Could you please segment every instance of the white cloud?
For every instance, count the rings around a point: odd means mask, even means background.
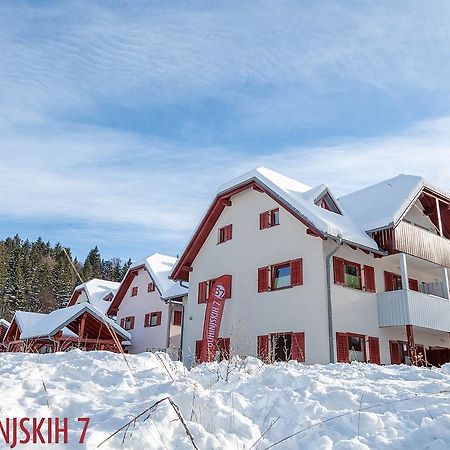
[[[326,182],[339,195],[402,172],[418,174],[450,190],[450,178],[447,161],[450,157],[450,118],[445,119],[422,123],[397,135],[374,139],[365,139],[321,147],[286,148],[263,155],[246,155],[235,149],[223,148],[190,148],[141,136],[91,127],[74,131],[67,129],[60,135],[47,135],[44,140],[34,136],[19,137],[4,136],[1,153],[2,165],[0,172],[0,209],[4,216],[53,221],[63,220],[104,225],[122,227],[124,235],[129,232],[141,239],[146,233],[165,242],[181,243],[190,233],[219,186],[230,178],[259,165],[265,165],[312,185]]]
[[[400,90],[411,88],[446,92],[450,72],[448,22],[450,7],[444,0],[418,4],[414,2],[354,2],[351,7],[336,1],[310,2],[281,1],[209,3],[207,9],[194,2],[172,3],[162,6],[147,2],[138,2],[120,7],[86,2],[51,3],[46,6],[23,3],[5,3],[0,6],[0,39],[1,121],[6,124],[28,121],[37,122],[43,118],[90,111],[94,115],[100,105],[115,103],[131,108],[150,102],[188,101],[193,96],[222,98],[244,114],[261,116],[271,111],[270,104],[260,103],[265,98],[273,102],[284,117],[308,115],[301,104],[314,108],[307,94],[325,97],[332,92],[338,92],[350,83],[370,85],[394,95]]]
[[[68,221],[101,224],[95,231],[97,238],[104,228],[104,239],[118,239],[117,228],[143,242],[145,237],[179,248],[196,224],[218,186],[231,177],[262,164],[313,185],[326,181],[339,195],[401,172],[418,173],[445,187],[450,187],[447,163],[450,156],[450,118],[428,121],[380,138],[331,138],[327,145],[288,147],[274,145],[271,153],[263,139],[264,152],[247,149],[246,141],[238,136],[228,145],[218,145],[237,129],[298,130],[288,141],[301,141],[301,130],[336,121],[342,104],[331,110],[328,106],[335,95],[345,104],[355,101],[362,84],[394,101],[403,91],[420,92],[448,100],[450,72],[448,22],[450,6],[449,2],[353,2],[351,7],[336,1],[314,2],[208,2],[208,8],[195,2],[168,3],[134,2],[122,6],[92,2],[34,3],[1,3],[0,10],[0,209],[2,216],[43,221]],[[158,137],[131,128],[116,120],[115,128],[107,128],[110,110],[116,108],[138,117],[145,124],[147,108],[170,107],[177,114],[180,105],[201,105],[204,99],[223,104],[233,117],[222,135],[197,124],[203,135],[189,136],[189,118],[185,118],[188,139],[177,141],[170,136]],[[221,126],[221,109],[216,122]],[[105,225],[116,226],[113,233]],[[370,113],[371,103],[363,106]]]

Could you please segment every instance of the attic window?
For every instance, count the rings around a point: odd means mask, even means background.
[[[154,282],[150,282],[149,284],[148,282],[148,292],[154,292],[155,290],[155,286]]]
[[[105,296],[103,300],[109,302],[111,302],[113,298],[113,294],[109,293],[109,294]]]
[[[326,193],[319,197],[315,202],[316,205],[331,212],[341,215],[341,212],[335,202],[328,191]]]

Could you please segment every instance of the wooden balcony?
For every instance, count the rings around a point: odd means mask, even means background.
[[[443,298],[410,290],[407,291],[401,290],[379,293],[377,295],[379,326],[384,327],[412,325],[429,329],[448,332],[450,331],[450,300]]]
[[[402,221],[394,228],[374,232],[373,236],[379,246],[391,254],[400,252],[426,260],[440,265],[446,267],[450,267],[450,240],[413,225],[404,221]]]

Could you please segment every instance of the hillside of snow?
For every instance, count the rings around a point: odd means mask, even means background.
[[[8,417],[68,417],[70,421],[69,444],[57,448],[94,449],[111,434],[159,400],[169,396],[178,407],[195,444],[200,449],[345,449],[450,449],[450,365],[437,369],[413,368],[405,366],[390,366],[382,367],[354,363],[350,365],[306,366],[294,362],[265,365],[253,358],[227,363],[201,365],[189,371],[180,363],[173,364],[162,354],[147,354],[127,356],[128,366],[122,355],[105,352],[72,352],[50,355],[0,354],[1,421]],[[99,449],[193,449],[193,445],[171,404],[165,400],[103,445]],[[81,427],[71,422],[78,417],[91,417],[85,445],[78,444]],[[270,446],[285,439],[274,447]]]

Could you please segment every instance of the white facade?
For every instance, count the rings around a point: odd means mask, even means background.
[[[122,319],[128,317],[134,317],[134,325],[133,329],[128,330],[131,335],[131,341],[132,345],[128,348],[130,353],[139,353],[147,351],[152,351],[170,349],[170,353],[175,355],[180,347],[181,327],[174,325],[174,310],[181,311],[182,305],[170,304],[163,301],[157,289],[152,292],[148,292],[148,285],[153,281],[148,272],[144,268],[140,268],[126,292],[117,312],[117,323],[120,324]],[[161,323],[156,326],[145,326],[145,314],[161,312]],[[137,288],[137,295],[132,296],[133,288]]]
[[[224,209],[191,264],[189,275],[189,291],[185,307],[183,350],[183,359],[188,364],[193,364],[197,341],[202,339],[206,305],[198,303],[198,283],[214,279],[221,275],[228,274],[232,276],[232,297],[226,300],[219,336],[230,339],[231,354],[257,356],[257,336],[303,331],[305,339],[305,363],[330,363],[326,271],[326,256],[337,246],[336,239],[324,239],[307,233],[308,227],[267,193],[249,188],[230,196],[231,204]],[[380,323],[379,310],[385,288],[384,271],[401,274],[400,255],[378,257],[382,252],[371,252],[362,246],[363,250],[345,242],[334,256],[359,264],[374,267],[375,273],[376,293],[365,292],[363,274],[361,290],[334,283],[331,268],[331,287],[334,360],[337,359],[336,333],[346,333],[364,336],[367,362],[371,360],[368,337],[378,338],[381,364],[391,364],[390,341],[407,342],[405,322],[395,327]],[[303,285],[262,293],[258,293],[258,268],[296,259],[303,259]],[[407,256],[408,277],[418,280],[420,290],[437,285],[441,285],[444,279],[442,268],[430,262]],[[430,321],[414,324],[415,344],[426,347],[450,347],[449,329],[433,328]],[[420,297],[423,302],[415,312],[418,316],[434,314],[435,297],[405,289],[405,296],[416,299]],[[279,207],[280,213],[280,225],[260,230],[260,213]],[[218,244],[219,229],[229,224],[233,226],[232,240]],[[428,228],[433,225],[428,218],[421,218],[419,207],[406,218]],[[440,298],[439,303],[441,307],[450,307],[450,301]],[[432,326],[428,328],[416,326],[420,324]],[[336,218],[336,223],[345,223],[340,219]],[[320,207],[313,205],[310,210]]]

